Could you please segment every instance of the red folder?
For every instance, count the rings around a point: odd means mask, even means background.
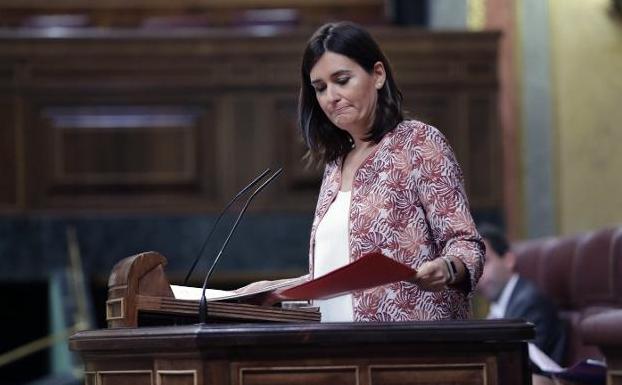
[[[355,261],[318,278],[293,286],[277,289],[269,294],[268,304],[286,300],[297,300],[326,299],[354,291],[366,289],[387,284],[398,281],[411,279],[415,275],[416,271],[410,267],[383,255],[383,254],[377,252],[367,254]]]

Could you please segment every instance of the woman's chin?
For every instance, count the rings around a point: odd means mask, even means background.
[[[349,131],[351,128],[356,126],[356,122],[354,122],[351,118],[344,116],[338,116],[332,120],[333,124],[343,130]]]

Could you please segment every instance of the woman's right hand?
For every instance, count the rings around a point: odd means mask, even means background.
[[[419,286],[422,290],[434,292],[445,290],[449,279],[449,273],[445,262],[440,257],[424,263],[417,269],[416,275],[409,281]]]

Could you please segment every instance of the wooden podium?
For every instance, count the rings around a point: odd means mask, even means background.
[[[525,385],[530,384],[526,340],[533,337],[533,326],[524,322],[501,320],[457,321],[390,323],[291,323],[217,324],[109,329],[79,332],[70,339],[70,347],[85,359],[85,385],[318,385],[390,385],[395,384],[424,385]]]
[[[108,299],[106,303],[106,319],[110,328],[162,325],[177,325],[198,322],[199,301],[175,299],[164,271],[164,267],[167,262],[165,257],[155,252],[146,252],[123,259],[114,266],[108,282]],[[210,322],[299,322],[320,321],[320,314],[318,310],[296,309],[283,309],[279,307],[260,306],[243,303],[219,302],[208,302],[207,317]]]
[[[521,321],[501,320],[374,323],[317,323],[317,313],[303,310],[288,310],[233,303],[209,303],[208,308],[209,324],[186,324],[195,319],[198,309],[196,301],[181,301],[174,298],[163,269],[166,262],[164,256],[151,252],[124,259],[115,266],[109,280],[109,297],[107,303],[108,329],[79,332],[70,338],[70,348],[80,354],[85,362],[85,385],[388,385],[397,384],[426,385],[456,384],[461,385],[526,385],[531,383],[526,342],[534,336],[533,325]],[[171,324],[181,319],[178,326],[142,326],[155,323]]]

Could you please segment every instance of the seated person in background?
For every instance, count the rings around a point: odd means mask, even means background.
[[[479,227],[479,232],[483,239],[486,247],[485,262],[483,274],[476,290],[491,302],[490,310],[487,318],[522,318],[534,324],[535,328],[535,345],[546,354],[559,364],[561,364],[565,347],[565,324],[559,319],[555,305],[539,291],[533,283],[520,277],[514,272],[515,256],[510,250],[507,240],[502,232],[497,228],[488,224]],[[534,377],[534,383],[538,382]],[[537,368],[533,369],[538,372]]]

